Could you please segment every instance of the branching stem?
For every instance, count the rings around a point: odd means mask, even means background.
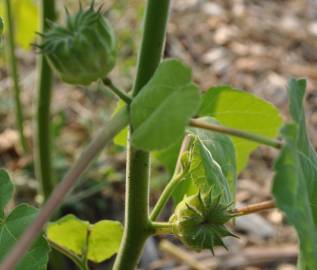
[[[209,130],[220,133],[226,134],[228,135],[237,137],[256,142],[262,144],[279,149],[283,146],[283,142],[277,140],[273,140],[269,138],[255,134],[250,133],[235,129],[231,128],[229,128],[218,125],[207,123],[201,120],[193,119],[190,122],[190,126],[203,129]]]
[[[124,235],[121,244],[114,266],[113,270],[131,270],[135,269],[147,237],[152,234],[153,229],[149,217],[149,186],[150,164],[150,157],[149,153],[135,149],[129,142],[128,145],[127,167],[126,184],[126,195],[125,224]],[[150,80],[161,60],[165,40],[166,28],[169,12],[169,8],[170,0],[148,0],[145,14],[143,34],[139,55],[137,73],[133,91],[133,97],[136,96],[146,83]],[[129,134],[133,133],[131,126]]]

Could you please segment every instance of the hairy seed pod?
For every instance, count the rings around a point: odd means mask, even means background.
[[[190,248],[199,251],[203,249],[210,249],[213,254],[214,252],[214,246],[219,245],[226,247],[222,239],[223,237],[230,236],[237,237],[227,229],[224,224],[228,222],[233,217],[228,210],[229,206],[222,203],[220,201],[221,196],[212,197],[211,192],[206,194],[198,193],[186,198],[178,204],[173,215],[171,216],[170,221],[173,225],[173,233],[178,236],[183,243]]]
[[[115,63],[116,51],[116,45],[114,33],[110,25],[99,10],[95,12],[93,3],[88,10],[80,10],[73,16],[66,10],[66,26],[60,26],[49,21],[50,28],[46,33],[42,34],[42,44],[37,46],[46,57],[51,66],[59,74],[63,81],[72,84],[78,84],[87,85],[98,79],[103,79],[112,69]]]

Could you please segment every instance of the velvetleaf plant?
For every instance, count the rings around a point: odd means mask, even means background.
[[[290,113],[294,122],[285,125],[281,130],[281,140],[275,140],[283,123],[278,111],[272,104],[245,92],[228,86],[214,87],[203,93],[192,81],[191,69],[177,59],[161,59],[164,45],[170,0],[148,0],[146,9],[136,77],[130,96],[116,87],[108,76],[115,63],[115,37],[110,25],[99,10],[95,10],[94,3],[86,10],[81,9],[74,15],[67,14],[66,27],[51,23],[44,26],[39,47],[42,53],[40,70],[42,75],[47,75],[49,66],[67,83],[86,85],[101,79],[124,103],[90,143],[57,186],[45,188],[45,177],[41,180],[48,199],[21,238],[12,240],[11,244],[1,249],[1,270],[34,268],[33,262],[16,265],[21,257],[27,252],[45,225],[46,238],[50,246],[70,258],[82,270],[89,269],[89,260],[98,263],[117,253],[113,269],[118,270],[136,269],[146,238],[158,234],[175,234],[185,245],[194,250],[209,249],[213,252],[216,245],[225,246],[225,237],[235,236],[229,229],[228,224],[232,218],[275,207],[275,200],[235,209],[235,199],[237,175],[245,166],[250,153],[260,144],[280,149],[280,154],[276,161],[273,191],[277,207],[284,211],[290,223],[294,225],[298,233],[300,254],[298,267],[303,270],[317,270],[317,213],[316,209],[317,171],[317,157],[306,131],[303,101],[306,86],[304,80],[289,80]],[[125,222],[123,227],[118,221],[100,221],[94,224],[79,219],[72,215],[66,216],[55,222],[47,223],[80,176],[104,146],[121,133],[128,125],[126,188]],[[149,207],[150,153],[157,157],[171,172],[171,178],[151,212]],[[13,189],[5,174],[0,174],[0,207],[5,207],[9,194],[4,191]],[[177,204],[168,221],[157,221],[158,217],[172,196]],[[55,15],[47,11],[54,8],[54,1],[44,1],[43,19]],[[39,103],[50,100],[39,90]],[[1,226],[10,220],[1,211]],[[39,144],[40,152],[45,153],[44,146]],[[38,269],[47,269],[44,262]],[[5,242],[0,237],[0,244]],[[49,164],[48,160],[41,164]]]

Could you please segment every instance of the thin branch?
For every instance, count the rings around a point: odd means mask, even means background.
[[[23,234],[22,236],[0,266],[0,270],[10,270],[15,269],[15,267],[20,258],[24,255],[32,243],[41,232],[43,227],[53,214],[59,207],[66,196],[70,191],[82,173],[86,170],[88,166],[96,156],[112,138],[126,126],[127,126],[129,118],[126,106],[113,117],[88,146],[82,153],[79,158],[70,169],[63,179],[55,189],[50,197],[41,209],[37,217],[34,221]]]
[[[269,138],[259,135],[250,133],[235,129],[231,128],[224,127],[219,125],[210,124],[203,121],[202,120],[192,119],[190,122],[190,126],[209,130],[216,132],[225,134],[237,137],[256,142],[273,147],[279,149],[281,149],[283,145],[283,142],[278,140],[273,140]]]
[[[231,213],[235,216],[241,216],[250,214],[258,212],[265,210],[272,209],[276,207],[276,204],[274,200],[268,200],[270,201],[266,201],[249,205],[234,209]]]
[[[179,182],[183,179],[184,175],[184,173],[180,173],[172,178],[168,183],[162,193],[154,207],[150,215],[150,220],[154,221],[155,220],[156,220],[159,215],[164,207],[167,203],[176,187],[178,186]]]
[[[181,159],[182,153],[187,150],[188,147],[191,141],[190,137],[189,136],[185,136],[181,146],[178,158],[174,172],[172,179],[169,181],[159,198],[152,211],[150,215],[150,220],[154,221],[155,220],[156,220],[162,210],[170,198],[174,190],[178,185],[179,183],[183,178],[187,171],[182,168]]]
[[[130,104],[132,102],[132,98],[127,94],[120,89],[116,87],[110,79],[107,78],[102,80],[104,85],[108,88],[117,96],[125,102],[126,104]]]

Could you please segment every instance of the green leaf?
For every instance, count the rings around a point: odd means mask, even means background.
[[[176,60],[166,60],[161,63],[150,81],[146,84],[138,95],[134,99],[131,105],[131,120],[134,131],[132,137],[132,143],[138,148],[145,150],[157,150],[165,148],[171,145],[180,139],[183,135],[189,120],[197,110],[200,102],[199,92],[197,87],[191,83],[191,70],[180,62]]]
[[[115,254],[119,249],[123,232],[123,228],[120,222],[107,220],[103,220],[95,224],[94,224],[89,237],[88,259],[98,263],[103,261],[107,258],[109,258]]]
[[[4,209],[7,204],[11,198],[13,193],[14,187],[10,179],[10,177],[8,173],[5,170],[1,169],[0,170],[0,220],[1,222],[4,217]]]
[[[307,134],[303,104],[303,100],[305,93],[306,84],[305,80],[290,80],[289,85],[289,109],[295,123],[286,125],[282,130],[282,135],[284,139],[285,143],[275,164],[275,169],[276,173],[274,178],[273,191],[276,200],[277,206],[285,212],[290,223],[294,225],[298,233],[300,244],[300,256],[299,265],[302,270],[313,270],[317,269],[317,156]]]
[[[96,263],[99,263],[109,258],[117,252],[119,248],[123,232],[123,228],[120,222],[107,220],[103,220],[95,224],[89,224],[89,222],[81,220],[73,215],[68,215],[53,223],[50,223],[47,229],[47,238],[54,244],[58,246],[58,247],[67,251],[66,253],[79,256],[83,261],[86,255],[88,259]]]
[[[182,137],[179,141],[173,144],[167,148],[159,151],[155,151],[153,154],[157,159],[167,170],[170,175],[173,175],[176,164],[180,150],[182,143],[183,138]]]
[[[39,28],[39,11],[35,0],[12,0],[12,8],[14,20],[15,31],[16,41],[18,45],[25,49],[29,49],[31,44],[35,39],[35,33]],[[4,1],[1,2],[0,9],[0,16],[5,18],[5,10],[3,5]]]
[[[236,189],[237,173],[236,166],[235,149],[231,139],[229,136],[210,131],[197,128],[190,128],[189,131],[198,137],[200,141],[211,154],[215,161],[219,164],[222,174],[226,178],[230,189],[231,197],[235,198]],[[214,124],[218,122],[210,117],[205,117],[200,119],[206,122]],[[208,162],[206,165],[208,166]]]
[[[199,116],[211,116],[215,118],[223,125],[227,127],[234,128],[271,138],[273,138],[277,136],[282,123],[281,117],[278,111],[272,104],[249,93],[234,89],[228,86],[211,88],[202,96],[202,104],[199,111]],[[239,172],[246,166],[250,154],[259,144],[244,139],[233,137],[232,140],[235,146],[237,163],[237,171]]]
[[[51,241],[57,244],[58,246],[66,248],[70,251],[78,255],[82,255],[83,248],[86,243],[86,239],[89,227],[89,223],[76,218],[74,215],[68,215],[55,222],[49,224],[47,228],[47,238]]]
[[[222,195],[224,203],[230,203],[234,201],[236,189],[236,166],[234,146],[231,140],[228,136],[196,128],[190,128],[189,132],[194,138],[190,151],[190,169],[184,180],[180,183],[173,195],[177,202],[183,199],[184,195],[191,195],[195,193],[199,190],[203,192],[208,192],[211,188],[214,195],[224,194]],[[215,123],[214,119],[207,117],[202,120],[212,123]]]
[[[5,257],[25,230],[34,220],[38,213],[37,209],[26,204],[19,204],[11,213],[4,217],[4,208],[12,196],[13,190],[13,185],[7,172],[1,169],[0,172],[0,214],[1,212],[0,221],[0,262]],[[18,264],[15,269],[18,270],[42,270],[47,269],[49,247],[45,239],[41,237],[39,237]]]

